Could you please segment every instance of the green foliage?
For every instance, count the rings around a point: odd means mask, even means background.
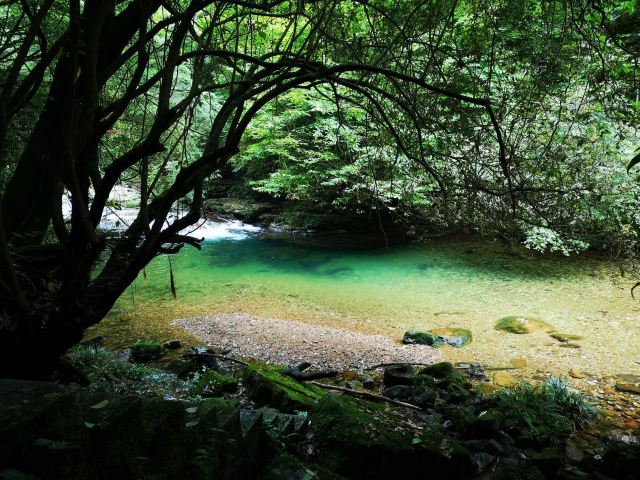
[[[178,386],[175,377],[160,370],[143,365],[122,361],[115,356],[113,352],[101,347],[77,345],[66,355],[72,365],[83,373],[90,382],[89,388],[93,391],[104,391],[118,393],[144,394],[151,395],[161,395],[170,387]]]
[[[506,414],[525,424],[535,438],[545,438],[557,442],[565,439],[577,429],[586,427],[597,415],[597,409],[586,395],[571,389],[565,379],[551,377],[538,387],[525,382],[519,383],[516,387],[502,392],[498,397],[500,408]]]

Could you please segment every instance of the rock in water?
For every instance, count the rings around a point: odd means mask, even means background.
[[[405,344],[417,344],[426,345],[434,347],[440,347],[444,342],[440,339],[438,335],[428,332],[422,332],[414,330],[409,330],[404,333],[403,342]]]
[[[432,329],[428,332],[438,336],[441,341],[454,347],[462,347],[472,342],[472,334],[470,330],[466,329],[453,327],[453,328]]]
[[[560,342],[565,343],[567,342],[581,340],[582,338],[581,336],[569,334],[555,332],[549,335]]]
[[[513,316],[507,316],[499,320],[495,327],[495,329],[517,334],[525,334],[535,332],[553,332],[554,328],[547,323],[535,317]]]
[[[512,375],[506,372],[499,371],[494,374],[493,380],[494,384],[499,386],[506,387],[511,387],[517,384],[517,379]]]

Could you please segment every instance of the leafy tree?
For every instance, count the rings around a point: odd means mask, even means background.
[[[199,248],[199,241],[182,232],[200,218],[204,181],[238,153],[245,131],[261,111],[287,92],[329,85],[334,98],[358,104],[375,115],[395,138],[410,131],[422,132],[430,118],[448,113],[471,118],[465,128],[485,132],[480,139],[487,156],[490,150],[508,180],[511,176],[498,121],[489,101],[489,90],[468,83],[455,71],[445,73],[435,61],[440,47],[427,39],[438,29],[435,19],[447,19],[457,2],[362,1],[269,1],[149,0],[41,1],[9,0],[2,3],[2,41],[0,107],[0,168],[4,181],[0,202],[0,295],[3,304],[0,325],[0,375],[35,375],[52,367],[57,357],[80,339],[85,328],[99,322],[138,273],[156,255],[177,252],[185,243]],[[139,214],[120,238],[109,238],[97,228],[112,190],[119,182],[138,176],[141,194]],[[63,221],[61,201],[66,190],[71,198],[71,218],[68,224]],[[36,119],[16,141],[10,137],[28,117]],[[412,107],[423,102],[429,107],[424,110]],[[432,82],[427,80],[433,70],[439,71]],[[396,105],[393,118],[387,109]],[[406,148],[407,158],[416,157]]]

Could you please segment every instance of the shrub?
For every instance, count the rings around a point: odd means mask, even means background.
[[[507,415],[525,423],[535,438],[545,437],[553,442],[559,441],[568,437],[577,429],[583,428],[589,424],[597,414],[597,410],[590,397],[569,387],[566,379],[551,377],[538,387],[526,382],[520,383],[513,388],[502,392],[498,398],[500,407]]]

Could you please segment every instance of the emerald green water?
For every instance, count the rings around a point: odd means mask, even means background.
[[[146,280],[141,275],[97,330],[109,332],[113,343],[125,344],[135,337],[188,338],[188,334],[170,324],[176,318],[214,312],[243,312],[271,318],[281,318],[387,335],[400,340],[405,330],[456,326],[471,329],[475,339],[469,347],[446,350],[445,355],[453,360],[479,360],[494,366],[508,365],[511,358],[524,357],[532,369],[548,371],[576,368],[595,373],[638,373],[640,365],[640,342],[635,335],[640,327],[640,309],[628,292],[634,281],[620,277],[617,266],[600,258],[586,255],[576,257],[542,256],[521,248],[510,248],[495,242],[442,239],[419,245],[403,245],[386,250],[379,247],[380,240],[346,236],[296,238],[236,230],[232,226],[204,242],[202,252],[188,247],[171,259],[178,299],[171,299],[168,258],[159,258],[146,267]],[[552,324],[558,331],[585,336],[580,349],[563,348],[544,333],[517,335],[496,331],[493,326],[502,317],[508,315],[537,316]]]

